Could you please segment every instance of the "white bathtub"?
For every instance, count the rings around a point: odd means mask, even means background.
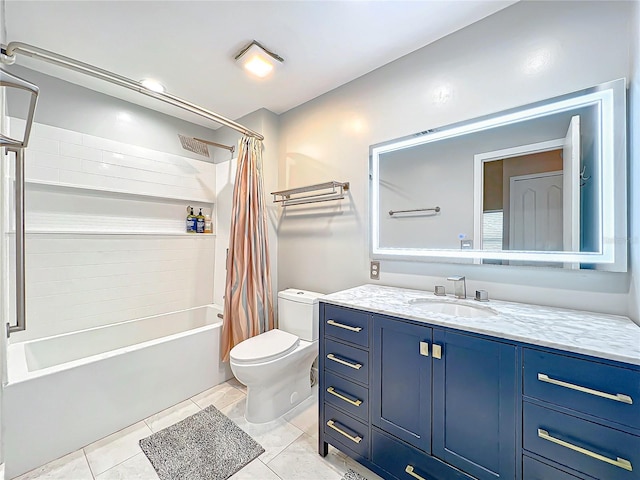
[[[227,363],[220,362],[221,308],[211,305],[47,338],[8,345],[8,382],[4,390],[4,431],[6,478],[11,478],[84,446],[216,385],[232,377]]]

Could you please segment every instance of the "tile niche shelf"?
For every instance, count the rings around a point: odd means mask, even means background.
[[[197,203],[202,204],[214,204],[214,197],[206,198],[201,198],[177,195],[162,195],[150,193],[138,193],[120,189],[105,188],[90,186],[84,186],[62,183],[28,179],[24,181],[26,189],[34,189],[43,191],[52,190],[64,190],[75,191],[81,194],[89,194],[102,196],[119,198],[128,197],[153,200],[173,200]]]
[[[192,206],[196,214],[201,208],[204,214],[210,214],[213,218],[214,208],[213,198],[202,198],[144,193],[139,193],[122,190],[64,184],[35,180],[25,180],[26,209],[26,235],[121,236],[176,236],[198,238],[215,238],[215,234],[191,234],[185,232],[186,206]]]

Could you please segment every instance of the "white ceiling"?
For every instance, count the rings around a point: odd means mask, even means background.
[[[160,79],[169,92],[234,120],[263,107],[280,114],[510,5],[517,0],[447,1],[87,1],[42,1],[6,0],[6,40],[24,42],[80,60],[136,80],[148,77]],[[217,127],[208,121],[122,88],[19,55],[18,64],[206,126]],[[247,76],[233,61],[235,54],[254,38],[284,58],[286,62],[269,78],[260,80]]]

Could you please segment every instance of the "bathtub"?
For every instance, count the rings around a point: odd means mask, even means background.
[[[80,448],[216,385],[232,377],[228,364],[220,362],[221,308],[210,305],[36,340],[8,345],[8,382],[4,390],[4,433],[6,478],[11,478]]]

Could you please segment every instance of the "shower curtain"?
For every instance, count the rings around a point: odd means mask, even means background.
[[[227,267],[222,336],[222,360],[228,362],[230,350],[241,341],[274,328],[274,319],[268,246],[267,217],[263,189],[262,170],[262,142],[256,138],[244,136],[240,141],[238,153],[238,162],[233,193],[233,199]]]

